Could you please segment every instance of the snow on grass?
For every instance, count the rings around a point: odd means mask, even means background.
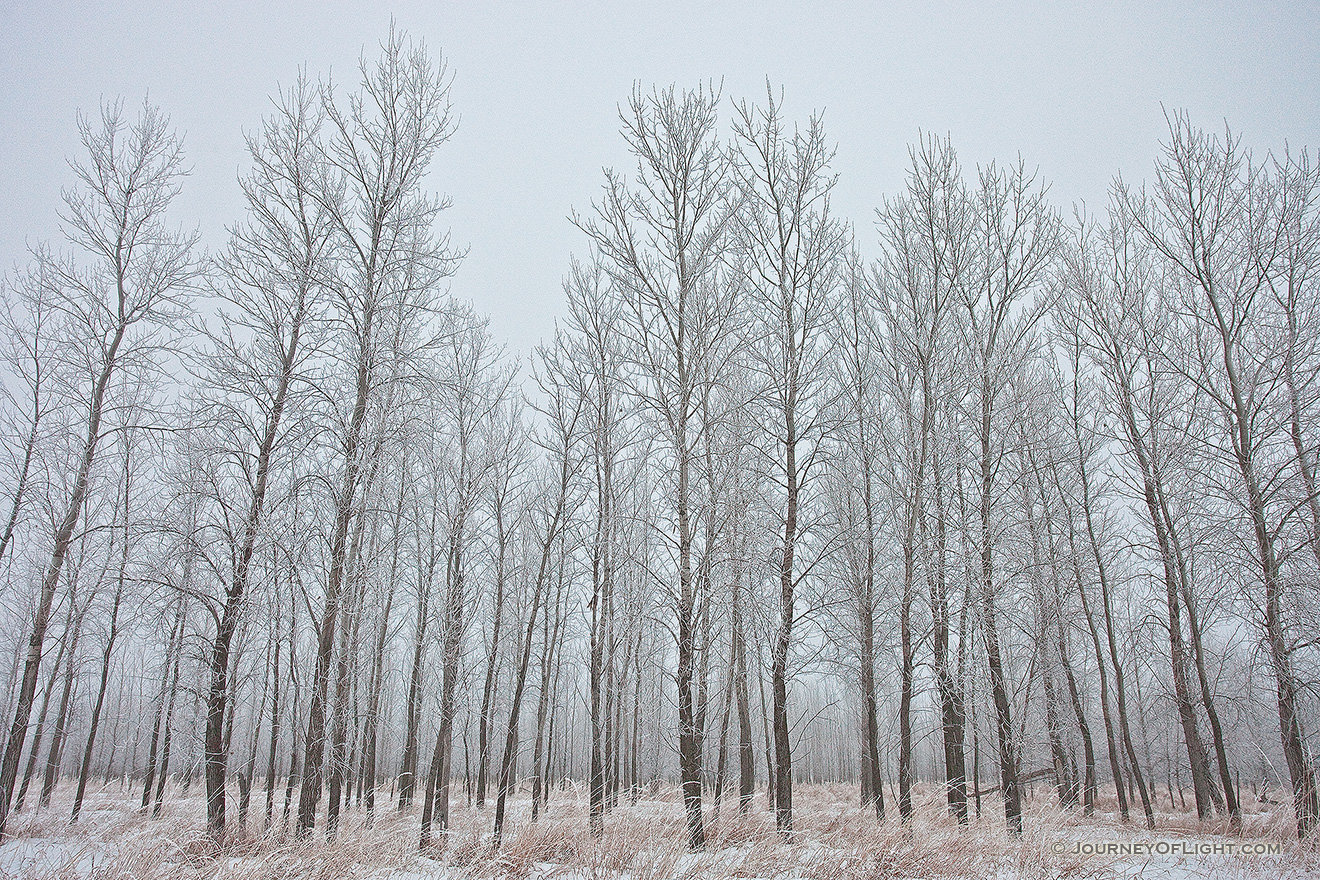
[[[1000,801],[984,798],[982,816],[962,830],[945,813],[939,788],[919,786],[915,795],[916,817],[904,826],[893,814],[882,824],[858,805],[855,790],[845,786],[803,786],[795,791],[795,832],[787,838],[778,834],[761,795],[748,816],[738,816],[736,803],[725,802],[717,815],[708,805],[707,850],[687,853],[684,811],[675,791],[665,789],[607,813],[603,840],[593,842],[586,828],[586,796],[582,790],[555,791],[539,822],[530,823],[530,803],[524,795],[512,801],[502,849],[492,848],[492,806],[480,811],[465,805],[459,789],[449,829],[425,854],[417,851],[420,825],[417,808],[399,814],[381,792],[383,809],[368,826],[365,812],[353,807],[342,816],[339,835],[327,843],[322,828],[302,842],[281,827],[282,797],[276,797],[276,822],[264,829],[264,793],[255,792],[247,830],[234,832],[224,848],[214,847],[205,834],[205,806],[200,788],[170,792],[159,819],[136,811],[134,793],[115,784],[91,794],[78,824],[68,824],[71,792],[59,791],[50,807],[12,815],[9,840],[0,849],[0,877],[28,880],[280,880],[287,877],[314,880],[668,880],[853,880],[857,878],[1016,880],[1023,878],[1217,878],[1253,880],[1320,877],[1320,857],[1314,845],[1294,841],[1289,817],[1262,809],[1247,814],[1241,833],[1231,833],[1224,821],[1200,822],[1185,813],[1158,813],[1156,833],[1149,833],[1138,823],[1120,824],[1113,801],[1102,802],[1093,818],[1061,809],[1044,788],[1028,803],[1021,839],[1005,832]],[[1277,842],[1280,855],[1100,855],[1074,852],[1075,845],[1187,840],[1228,843]]]

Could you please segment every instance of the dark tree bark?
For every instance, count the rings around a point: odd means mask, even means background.
[[[77,822],[91,774],[91,765],[109,678],[109,673],[114,647],[119,635],[119,617],[124,591],[126,572],[130,550],[129,545],[130,491],[131,469],[129,457],[126,453],[124,461],[124,509],[123,542],[112,605],[106,644],[102,653],[98,690],[91,714],[89,731],[80,768],[78,784],[71,815],[70,823]]]
[[[478,763],[476,783],[476,804],[479,810],[485,806],[490,768],[490,734],[494,720],[492,716],[496,694],[500,637],[502,628],[505,598],[507,552],[510,538],[509,525],[506,520],[506,506],[509,494],[508,479],[497,485],[494,503],[494,514],[496,529],[496,566],[495,589],[492,601],[493,613],[490,647],[487,655],[478,733]]]
[[[55,725],[47,756],[38,806],[42,808],[49,806],[52,792],[57,782],[69,725],[72,699],[77,679],[77,652],[87,611],[95,597],[95,589],[91,589],[75,617],[71,636],[66,632],[69,641],[60,701],[57,708]],[[70,602],[74,603],[76,599],[74,586],[70,585]],[[75,572],[73,579],[79,577]]]
[[[282,641],[280,637],[282,616],[279,607],[277,598],[273,608],[275,641],[272,665],[273,677],[268,756],[265,777],[265,825],[268,829],[273,818],[274,800],[274,791],[278,766],[278,748],[282,722],[281,691],[281,659]],[[290,638],[294,637],[291,619]]]
[[[955,677],[949,652],[950,624],[947,577],[947,530],[942,463],[937,454],[932,461],[932,472],[936,518],[934,555],[929,573],[935,671],[941,706],[941,725],[943,736],[946,798],[949,809],[961,826],[968,823],[964,736],[965,716],[963,684],[960,677]]]
[[[494,845],[498,848],[502,842],[507,801],[512,791],[514,766],[518,749],[518,724],[538,618],[541,612],[551,565],[551,557],[563,527],[570,485],[576,473],[573,448],[579,411],[566,411],[563,396],[551,393],[554,409],[553,419],[559,445],[555,452],[558,458],[556,497],[545,518],[544,533],[539,536],[540,556],[532,593],[527,610],[527,622],[521,637],[519,660],[515,672],[503,753],[500,769],[493,828]]]
[[[87,278],[72,266],[59,270],[67,291],[68,312],[84,326],[97,353],[87,378],[85,428],[68,495],[56,516],[51,557],[45,568],[35,606],[12,723],[0,763],[0,841],[4,831],[34,700],[47,627],[56,591],[84,509],[107,406],[113,406],[112,382],[118,375],[126,336],[138,322],[151,322],[159,308],[188,283],[193,274],[190,251],[194,239],[165,232],[161,215],[176,191],[182,168],[181,150],[164,117],[149,104],[129,128],[133,136],[117,140],[112,134],[122,127],[120,105],[103,107],[103,131],[94,132],[88,119],[80,119],[80,132],[92,164],[72,166],[86,188],[68,193],[69,238],[92,254],[105,270],[105,287],[89,288]],[[142,274],[139,264],[145,261],[153,271]]]

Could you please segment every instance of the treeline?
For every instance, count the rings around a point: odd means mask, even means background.
[[[530,780],[532,822],[567,777],[586,781],[595,835],[614,806],[662,778],[680,781],[691,849],[705,846],[706,810],[729,798],[745,814],[762,788],[781,832],[793,830],[795,765],[857,782],[866,807],[908,820],[922,759],[960,824],[994,791],[1018,833],[1026,785],[1048,778],[1062,804],[1093,812],[1102,780],[1113,784],[1119,811],[1155,827],[1160,765],[1171,803],[1187,777],[1198,816],[1242,820],[1241,774],[1290,788],[1300,836],[1314,827],[1320,504],[1316,488],[1320,353],[1320,177],[1306,152],[1253,157],[1229,131],[1212,135],[1175,113],[1148,185],[1115,180],[1105,214],[1065,216],[1024,162],[963,169],[949,140],[926,136],[911,148],[906,186],[857,229],[831,211],[832,149],[819,115],[792,122],[777,97],[731,103],[711,89],[634,91],[620,117],[635,168],[610,172],[591,207],[573,215],[587,255],[568,266],[565,319],[522,366],[448,287],[463,257],[440,228],[447,201],[425,185],[456,125],[445,62],[394,32],[350,93],[300,78],[249,138],[244,215],[215,254],[168,219],[186,173],[180,142],[160,110],[111,104],[79,123],[84,149],[61,213],[64,245],[39,247],[4,283],[4,622],[10,726],[0,767],[0,834],[10,810],[48,803],[62,773],[76,776],[73,821],[96,777],[118,778],[159,815],[169,778],[204,779],[209,833],[218,841],[248,822],[254,786],[266,825],[333,835],[344,813],[420,807],[420,845],[446,830],[456,797],[492,810],[497,845],[513,791]]]

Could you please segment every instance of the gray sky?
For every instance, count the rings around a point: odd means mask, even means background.
[[[560,284],[570,253],[585,253],[585,239],[565,218],[572,209],[588,210],[603,181],[603,166],[630,167],[618,129],[617,108],[633,86],[722,80],[725,98],[762,98],[766,76],[786,90],[788,114],[800,118],[824,108],[827,135],[838,144],[835,210],[855,223],[864,255],[874,252],[873,208],[903,185],[908,146],[922,130],[951,134],[965,168],[1019,154],[1051,183],[1054,200],[1067,211],[1077,200],[1099,209],[1116,171],[1133,181],[1147,177],[1165,127],[1160,106],[1188,109],[1197,125],[1219,128],[1226,119],[1255,151],[1320,143],[1320,3],[1130,3],[951,4],[775,3],[518,4],[461,2],[373,3],[84,3],[0,1],[0,268],[26,262],[26,244],[56,237],[60,189],[72,180],[63,159],[78,152],[74,114],[120,94],[133,106],[149,94],[183,132],[193,173],[175,207],[175,220],[201,229],[207,248],[223,246],[225,225],[242,217],[236,177],[244,165],[243,132],[255,130],[278,85],[293,81],[300,66],[351,86],[361,52],[374,56],[393,12],[399,25],[445,55],[455,75],[453,98],[462,121],[455,137],[437,157],[431,185],[454,198],[445,220],[469,256],[452,282],[454,292],[492,316],[495,335],[521,354],[546,337],[564,305]]]

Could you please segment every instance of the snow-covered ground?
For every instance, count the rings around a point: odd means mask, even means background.
[[[450,833],[427,853],[418,853],[419,818],[416,809],[400,814],[381,793],[385,808],[368,827],[365,812],[350,808],[334,841],[327,842],[319,828],[309,841],[297,842],[280,827],[281,797],[277,796],[274,828],[264,832],[264,792],[255,791],[247,830],[219,850],[205,837],[203,797],[196,785],[185,797],[174,791],[157,820],[137,813],[133,791],[112,785],[92,794],[77,825],[68,825],[68,792],[58,792],[50,808],[35,812],[30,805],[11,819],[12,836],[0,847],[0,876],[38,880],[111,880],[117,878],[214,878],[260,880],[290,877],[377,880],[495,880],[643,880],[717,878],[843,880],[850,878],[975,878],[981,880],[1020,878],[1223,878],[1227,880],[1320,877],[1320,848],[1290,839],[1291,822],[1278,805],[1251,805],[1241,834],[1230,834],[1224,822],[1201,823],[1185,814],[1158,813],[1156,833],[1120,823],[1110,801],[1093,817],[1060,810],[1044,788],[1028,805],[1023,836],[1014,840],[1004,831],[999,802],[986,798],[982,817],[962,831],[943,814],[936,789],[918,790],[916,818],[906,827],[892,815],[882,824],[858,807],[855,790],[842,786],[803,786],[795,791],[796,832],[789,841],[778,836],[761,795],[748,816],[740,818],[728,802],[717,816],[707,807],[709,846],[702,853],[686,853],[684,818],[675,791],[623,804],[607,815],[605,837],[597,844],[587,834],[585,795],[579,790],[556,791],[540,821],[532,825],[526,796],[514,801],[503,847],[496,852],[491,843],[492,806],[480,811],[467,806],[460,788]],[[1241,854],[1242,848],[1277,851]]]

